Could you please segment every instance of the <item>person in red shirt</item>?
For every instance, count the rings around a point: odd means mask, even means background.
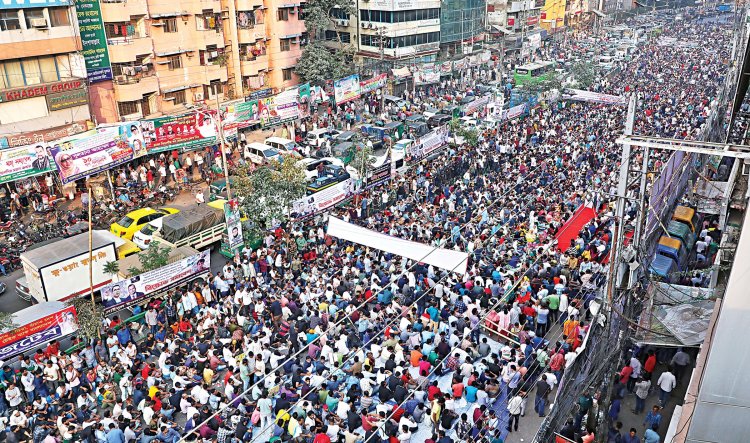
[[[653,350],[649,350],[647,356],[646,360],[643,366],[645,372],[644,377],[646,379],[650,379],[654,371],[657,361],[655,354]]]
[[[331,443],[330,437],[326,434],[327,430],[327,426],[324,425],[321,429],[321,432],[317,434],[314,438],[313,443]]]
[[[457,399],[461,398],[463,395],[464,388],[464,384],[462,382],[458,381],[452,385],[452,390],[454,398]]]
[[[619,374],[620,378],[620,383],[624,384],[628,384],[627,383],[633,371],[633,368],[631,367],[629,361],[622,369]]]
[[[46,357],[56,356],[60,354],[60,348],[59,344],[56,340],[52,340],[47,346],[44,352],[44,353]]]
[[[433,381],[432,386],[431,384],[428,388],[428,400],[432,402],[435,398],[435,397],[439,395],[442,396],[442,392],[438,386],[438,382],[437,381]]]

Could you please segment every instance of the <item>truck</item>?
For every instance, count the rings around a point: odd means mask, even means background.
[[[16,281],[16,291],[20,298],[33,303],[64,301],[89,293],[89,247],[88,232],[70,237],[43,243],[22,253],[21,258],[24,276]],[[112,276],[104,272],[105,264],[139,251],[133,243],[104,230],[94,230],[92,234],[92,265],[94,290],[112,282]]]
[[[211,205],[200,205],[178,213],[163,217],[161,229],[153,233],[152,241],[156,241],[172,250],[182,246],[189,246],[197,249],[201,249],[221,240],[226,231],[226,225],[223,211]]]

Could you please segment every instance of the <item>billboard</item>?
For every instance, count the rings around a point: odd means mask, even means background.
[[[0,150],[0,184],[14,181],[19,179],[33,176],[49,172],[54,170],[54,165],[51,161],[44,142],[32,145],[14,148]]]
[[[240,215],[238,203],[236,199],[233,199],[225,203],[224,208],[225,219],[227,228],[227,243],[230,250],[240,247],[244,242]]]
[[[365,94],[382,88],[386,86],[387,74],[380,74],[370,79],[366,80],[360,82],[360,93]]]
[[[89,292],[89,252],[87,251],[75,256],[44,267],[39,270],[44,292],[49,300],[64,300],[84,294]],[[93,285],[95,290],[111,282],[113,277],[103,271],[105,263],[117,260],[116,248],[113,242],[93,250],[92,257],[96,265],[92,266],[93,274]],[[28,277],[27,266],[23,266]]]
[[[156,153],[174,149],[191,150],[202,148],[217,143],[217,129],[213,120],[208,114],[195,113],[160,117],[142,121],[143,134],[148,152]]]
[[[355,74],[345,78],[338,80],[334,82],[334,95],[336,105],[354,100],[361,95],[359,75]]]
[[[357,190],[357,186],[356,181],[350,178],[335,185],[295,201],[292,206],[292,218],[300,219],[304,218],[311,217],[345,200],[354,195]]]
[[[107,314],[120,310],[144,301],[150,296],[155,295],[175,286],[183,283],[203,274],[210,272],[210,250],[205,250],[199,253],[151,271],[104,286],[101,290],[101,298]]]
[[[50,341],[55,340],[78,331],[77,314],[75,307],[69,306],[59,311],[31,322],[5,333],[0,334],[0,360],[6,360],[21,353]]]
[[[437,128],[425,135],[419,138],[416,143],[413,144],[410,149],[410,153],[414,160],[420,160],[430,155],[431,153],[444,146],[448,143],[449,134],[448,125]]]
[[[259,121],[258,100],[252,100],[233,104],[222,108],[222,126],[225,138],[237,138],[239,129],[246,128]]]
[[[75,0],[76,13],[78,22],[82,48],[81,52],[84,58],[88,79],[90,83],[94,83],[113,79],[112,72],[107,46],[107,42],[99,0]]]
[[[258,111],[260,116],[261,126],[265,127],[278,125],[300,118],[299,99],[299,93],[298,88],[293,88],[274,96],[264,99],[258,100]]]
[[[106,170],[129,161],[146,153],[144,140],[140,123],[136,121],[103,127],[97,129],[72,138],[66,138],[54,143],[49,149],[49,153],[56,166],[61,182],[65,184]]]

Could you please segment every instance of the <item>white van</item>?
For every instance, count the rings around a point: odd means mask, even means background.
[[[308,132],[305,141],[308,146],[321,147],[325,142],[327,138],[331,138],[337,135],[337,131],[333,131],[332,129],[328,128],[321,128]]]
[[[264,164],[273,159],[280,160],[280,155],[275,149],[267,145],[256,142],[247,144],[243,153],[244,158],[256,164],[260,165]]]
[[[280,153],[284,154],[288,154],[297,153],[298,145],[292,140],[280,137],[270,137],[265,140],[264,144],[273,148]]]

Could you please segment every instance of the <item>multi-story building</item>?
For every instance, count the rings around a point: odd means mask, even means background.
[[[441,0],[440,24],[441,36],[441,48],[446,56],[464,54],[473,52],[475,44],[484,38],[486,22],[487,5],[485,0]]]
[[[540,15],[540,27],[546,30],[548,33],[553,34],[564,29],[564,23],[566,7],[566,0],[546,0],[546,1]]]
[[[75,23],[75,9],[70,0],[49,0],[30,2],[19,0],[8,0],[0,3],[0,135],[12,135],[60,131],[65,132],[65,128],[90,119],[87,92],[86,71],[81,53],[81,41]],[[2,140],[2,146],[12,145],[5,136]]]
[[[358,0],[357,6],[359,23],[358,56],[363,58],[382,59],[393,65],[436,61],[441,39],[440,11],[441,0],[406,1],[402,0]]]
[[[101,4],[110,62],[112,67],[111,106],[101,106],[101,120],[110,121],[135,119],[178,112],[191,105],[241,97],[253,90],[263,88],[282,89],[298,81],[293,69],[305,43],[306,36],[300,3],[284,3],[279,0],[178,0],[166,2],[162,0],[106,0]],[[107,90],[106,81],[98,89]],[[98,95],[106,98],[107,92]]]

